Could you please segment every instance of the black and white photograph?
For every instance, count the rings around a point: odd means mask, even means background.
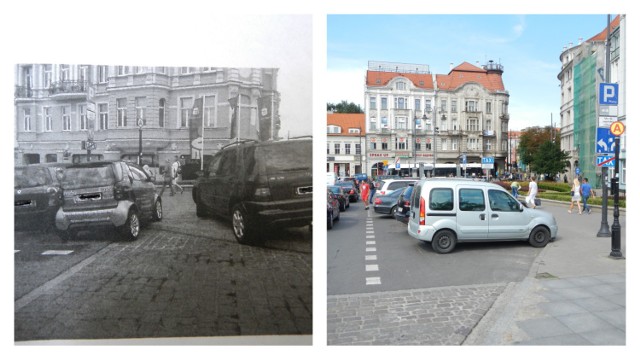
[[[221,51],[244,43],[246,49],[229,58],[181,57],[177,66],[163,58],[136,60],[126,56],[88,61],[69,55],[51,63],[46,55],[29,57],[32,61],[14,64],[14,208],[14,344],[243,344],[311,345],[313,329],[312,270],[312,229],[313,201],[311,106],[311,16],[257,16],[219,17],[215,28],[227,28],[238,37],[219,41],[214,37],[201,45]],[[193,55],[190,40],[175,46]],[[132,40],[143,35],[132,30]]]

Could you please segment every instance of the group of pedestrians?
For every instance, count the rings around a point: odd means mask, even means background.
[[[574,178],[571,190],[571,200],[570,207],[568,210],[569,213],[573,213],[574,204],[578,209],[578,214],[582,214],[583,210],[590,214],[591,214],[591,208],[588,203],[588,199],[591,197],[596,197],[594,191],[588,181],[588,178],[583,178],[581,184],[579,178]],[[528,193],[525,199],[525,202],[534,209],[537,207],[535,200],[538,192],[538,187],[535,176],[531,176],[530,180]],[[521,188],[521,186],[518,181],[514,181],[511,183],[512,195],[516,198],[518,197],[518,193]],[[582,200],[582,207],[580,203]]]
[[[170,196],[174,196],[179,188],[181,195],[184,191],[183,187],[177,183],[178,176],[180,175],[181,169],[181,164],[178,156],[175,156],[175,159],[173,163],[167,158],[166,163],[161,169],[161,174],[163,174],[163,185],[159,195],[162,196],[166,187],[168,186],[170,190]],[[174,192],[174,187],[176,189]]]

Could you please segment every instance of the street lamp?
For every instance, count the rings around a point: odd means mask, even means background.
[[[436,172],[437,156],[437,139],[436,139],[439,128],[435,126],[435,117],[434,115],[433,131],[433,150],[434,154],[433,169],[433,175],[434,177]],[[422,119],[426,121],[427,117],[425,113],[422,118]],[[434,113],[435,115],[435,107],[434,109]]]
[[[414,116],[413,127],[413,151],[414,163],[414,167],[419,178],[419,172],[417,166],[417,152],[416,145],[417,147],[416,130],[416,126],[419,119],[417,116]],[[413,171],[412,169],[411,176],[413,176]]]
[[[142,131],[144,122],[142,118],[138,118],[137,125],[138,123],[139,131],[139,148],[138,165],[142,166],[142,154],[143,156],[142,149]]]

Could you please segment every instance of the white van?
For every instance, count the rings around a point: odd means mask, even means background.
[[[442,254],[451,252],[458,242],[510,241],[528,241],[533,247],[543,247],[557,235],[558,228],[554,215],[542,210],[526,208],[502,187],[496,184],[465,179],[423,179],[416,183],[413,191],[408,226],[408,234],[422,241],[431,242],[433,250]]]

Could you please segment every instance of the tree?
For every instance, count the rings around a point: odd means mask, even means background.
[[[340,104],[327,103],[327,111],[330,111],[336,113],[361,113],[365,112],[361,109],[360,105],[356,105],[356,104],[352,102],[350,103],[344,100],[339,103]]]
[[[531,171],[537,173],[550,175],[563,172],[565,171],[566,161],[569,157],[568,152],[560,150],[560,135],[557,130],[549,126],[544,128],[538,127],[529,128],[522,132],[518,149],[519,156],[523,163],[529,166]]]

